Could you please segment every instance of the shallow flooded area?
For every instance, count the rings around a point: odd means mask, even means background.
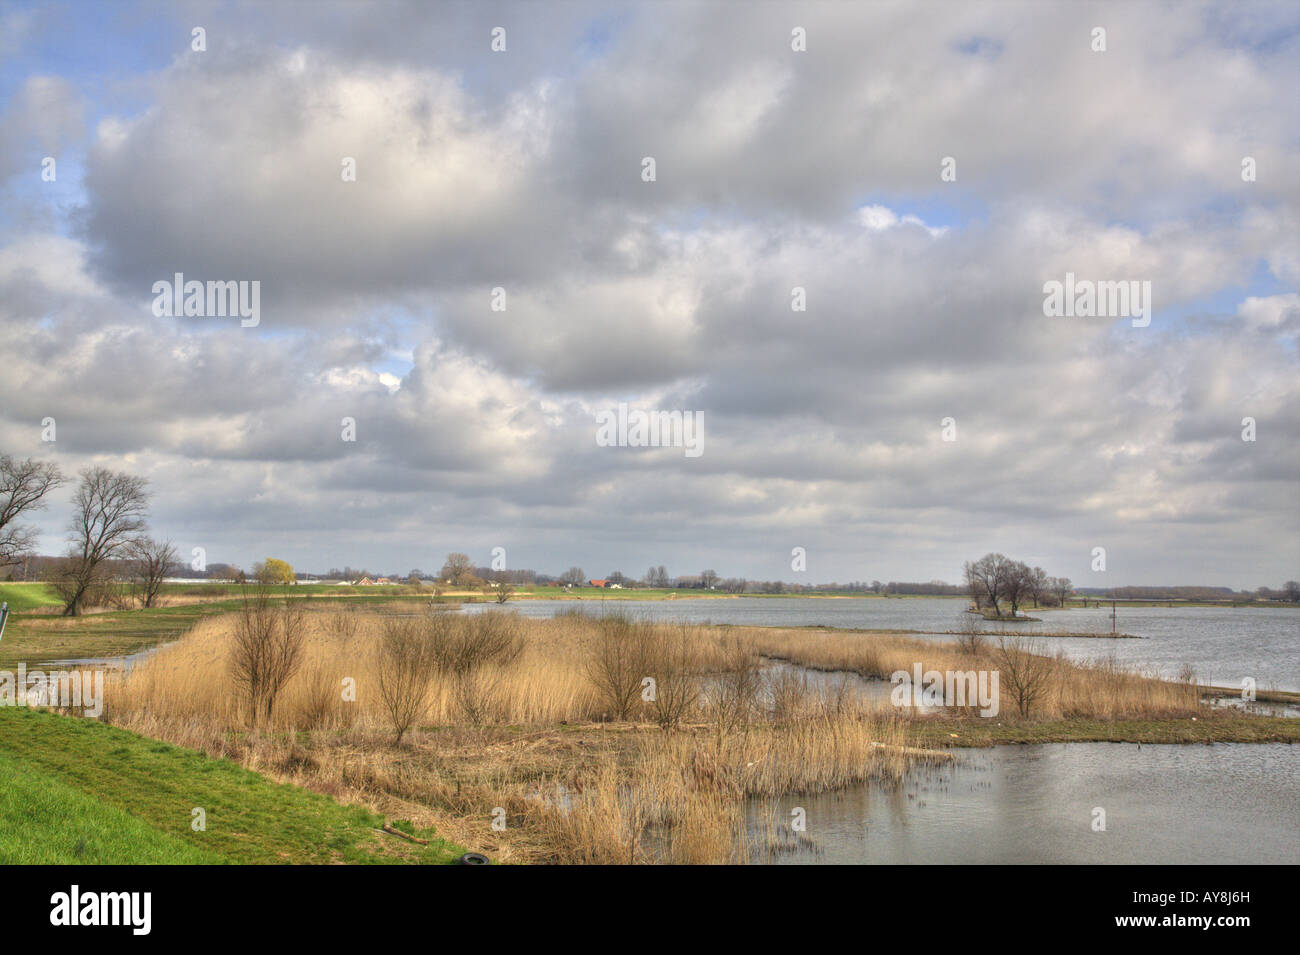
[[[955,764],[913,770],[899,787],[871,783],[842,792],[794,797],[778,805],[751,803],[751,833],[760,843],[781,826],[789,827],[795,807],[805,811],[806,829],[802,834],[778,832],[775,851],[760,852],[755,862],[782,864],[946,864],[1119,863],[1127,864],[1252,863],[1293,864],[1300,861],[1300,751],[1288,744],[1147,745],[1098,743],[1071,743],[958,751]],[[1094,823],[1104,818],[1105,831],[1094,831]]]

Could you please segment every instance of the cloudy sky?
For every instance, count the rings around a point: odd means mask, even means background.
[[[1300,6],[1281,4],[811,3],[2,3],[0,14],[0,452],[55,459],[70,473],[93,462],[149,477],[155,533],[241,566],[271,554],[314,572],[349,563],[381,571],[436,570],[451,549],[486,564],[498,545],[512,567],[642,575],[648,565],[788,581],[958,579],[962,561],[996,549],[1091,586],[1146,583],[1271,584],[1300,576],[1300,107]],[[704,451],[599,446],[595,415],[619,404],[700,414]],[[153,284],[179,272],[189,279],[261,282],[260,319],[155,316]],[[1152,320],[1044,315],[1044,282],[1079,279],[1151,282]],[[44,553],[62,549],[70,487],[39,518]],[[791,548],[807,548],[807,573],[791,571]],[[1096,546],[1107,548],[1106,573],[1089,569]]]

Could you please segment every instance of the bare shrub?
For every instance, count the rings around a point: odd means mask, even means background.
[[[300,604],[286,597],[280,606],[273,604],[266,592],[259,590],[245,598],[236,619],[229,661],[230,675],[246,706],[252,725],[269,724],[278,694],[297,672],[301,664],[305,633],[304,612]]]
[[[423,627],[432,646],[436,667],[439,671],[450,674],[464,674],[489,664],[508,666],[517,660],[524,647],[518,615],[493,611],[464,616],[433,614],[424,619]]]
[[[768,699],[770,719],[777,723],[783,723],[796,718],[805,711],[812,693],[807,673],[788,667],[783,667],[766,677],[766,695]]]
[[[984,652],[986,639],[981,630],[981,620],[973,614],[966,613],[961,615],[956,643],[963,652],[973,657],[979,657]]]
[[[643,680],[651,668],[653,631],[652,626],[621,615],[611,615],[598,618],[593,632],[585,642],[584,671],[594,686],[607,713],[620,720],[627,720],[639,706]]]
[[[647,641],[647,675],[653,678],[655,689],[651,705],[655,720],[665,730],[675,728],[695,709],[700,697],[700,654],[698,649],[701,639],[698,629],[683,623],[672,627],[659,642]]]
[[[395,734],[394,744],[399,744],[407,731],[424,713],[427,707],[431,679],[438,663],[433,642],[429,639],[428,626],[417,620],[397,618],[385,619],[377,655],[376,678],[381,703]]]
[[[354,608],[335,612],[331,614],[328,623],[328,632],[330,636],[341,644],[344,651],[349,648],[357,635],[360,623],[360,615]]]
[[[490,666],[476,668],[455,675],[453,687],[454,698],[457,710],[464,720],[472,726],[479,726],[503,717],[505,709],[502,693],[504,678],[500,667]]]
[[[709,696],[710,707],[714,716],[719,739],[738,729],[746,729],[759,711],[762,683],[759,654],[750,642],[729,634],[719,641],[720,663]]]
[[[1034,705],[1046,695],[1054,663],[1050,658],[1041,654],[1039,644],[1034,641],[1001,636],[994,652],[994,658],[1000,671],[1002,683],[1010,692],[1022,717],[1028,718]]]

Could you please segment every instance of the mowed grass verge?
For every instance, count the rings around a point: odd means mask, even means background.
[[[427,831],[414,833],[430,844],[420,845],[380,831],[386,820],[360,807],[344,806],[329,797],[289,785],[275,783],[234,764],[90,720],[16,707],[0,707],[0,864],[55,863],[116,864],[448,864],[465,851]],[[194,808],[206,812],[206,831],[191,830]]]

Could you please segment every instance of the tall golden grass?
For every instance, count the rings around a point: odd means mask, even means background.
[[[897,781],[916,759],[945,758],[908,747],[909,721],[857,677],[879,677],[921,662],[926,669],[977,669],[995,666],[991,647],[973,655],[954,644],[891,636],[665,625],[571,614],[536,621],[497,611],[455,616],[468,639],[477,625],[502,627],[520,643],[518,653],[459,672],[431,668],[421,712],[398,746],[378,690],[385,629],[394,618],[373,612],[328,610],[306,614],[300,665],[283,689],[268,723],[254,730],[228,676],[237,615],[206,619],[178,641],[108,681],[105,718],[139,732],[237,760],[250,768],[426,825],[436,825],[445,836],[501,859],[613,863],[746,861],[762,849],[745,820],[749,801],[843,788],[875,779]],[[1195,690],[1127,673],[1108,662],[1079,666],[1052,658],[1049,687],[1035,716],[1082,715],[1099,718],[1180,713],[1195,705]],[[649,676],[675,701],[666,720],[667,703],[636,693],[626,707],[612,702],[609,672],[623,684]],[[763,664],[777,659],[811,670],[845,671],[845,679],[810,679],[807,673]],[[611,657],[608,644],[615,640],[629,641]],[[1004,718],[1014,718],[1014,706],[1003,698]]]

